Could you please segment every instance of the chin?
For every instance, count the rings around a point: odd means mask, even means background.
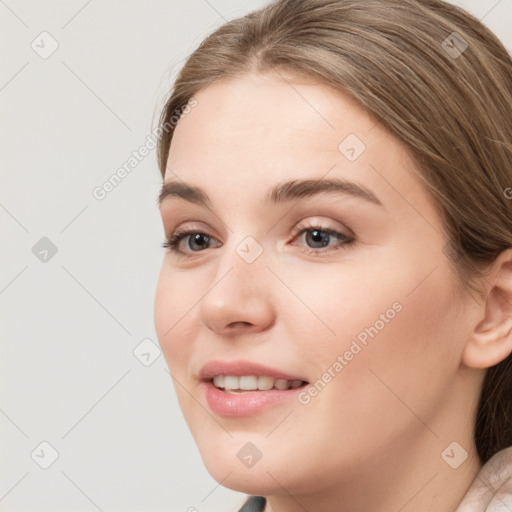
[[[198,442],[198,446],[204,465],[211,476],[224,487],[243,493],[254,495],[283,494],[283,488],[290,490],[302,488],[302,484],[296,485],[301,479],[301,475],[290,473],[294,466],[300,470],[300,466],[289,463],[289,453],[281,453],[277,446],[273,446],[270,440],[265,440],[263,436],[245,436],[234,433],[234,437],[229,439],[226,433],[224,441],[217,437],[209,437],[203,442]],[[256,445],[260,447],[262,457],[257,460]],[[304,482],[307,486],[307,475],[303,475]],[[251,446],[249,439],[253,440],[255,445]],[[252,454],[253,460],[249,460]]]
[[[247,494],[256,495],[281,494],[282,489],[277,483],[266,471],[267,470],[273,475],[280,472],[269,469],[263,465],[261,461],[252,468],[239,467],[235,463],[227,464],[221,463],[217,460],[207,461],[203,460],[206,468],[210,475],[222,486],[235,491]],[[279,479],[280,484],[282,479]],[[284,483],[285,488],[287,483]]]

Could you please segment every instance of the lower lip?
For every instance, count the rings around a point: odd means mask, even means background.
[[[294,398],[306,385],[285,390],[249,391],[238,393],[227,393],[215,387],[211,381],[202,382],[206,389],[206,399],[211,410],[221,416],[236,417],[253,415],[266,409]]]

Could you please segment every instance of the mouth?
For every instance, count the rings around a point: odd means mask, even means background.
[[[226,417],[246,417],[261,413],[268,409],[289,404],[305,386],[310,385],[306,381],[294,379],[290,380],[265,376],[257,376],[253,375],[243,376],[217,375],[212,378],[202,381],[206,400],[209,407],[214,413]]]
[[[291,380],[276,378],[269,376],[260,376],[252,375],[242,376],[220,375],[216,375],[208,381],[211,382],[215,388],[230,394],[238,394],[243,393],[279,390],[280,391],[299,388],[307,385],[308,382],[301,380]]]
[[[304,374],[284,372],[280,367],[273,368],[257,362],[248,360],[223,361],[219,360],[212,360],[205,365],[198,374],[204,399],[211,410],[218,415],[226,417],[239,417],[255,415],[261,413],[270,408],[289,405],[290,401],[294,399],[309,382],[304,379]]]

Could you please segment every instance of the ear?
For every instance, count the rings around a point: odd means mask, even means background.
[[[485,301],[482,307],[482,314],[477,324],[471,331],[462,356],[462,362],[465,366],[473,368],[488,368],[497,364],[509,356],[512,352],[512,247],[501,253],[492,265],[492,268],[485,280]]]

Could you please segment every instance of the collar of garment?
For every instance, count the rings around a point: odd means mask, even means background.
[[[499,451],[483,465],[455,512],[512,512],[512,446]]]

